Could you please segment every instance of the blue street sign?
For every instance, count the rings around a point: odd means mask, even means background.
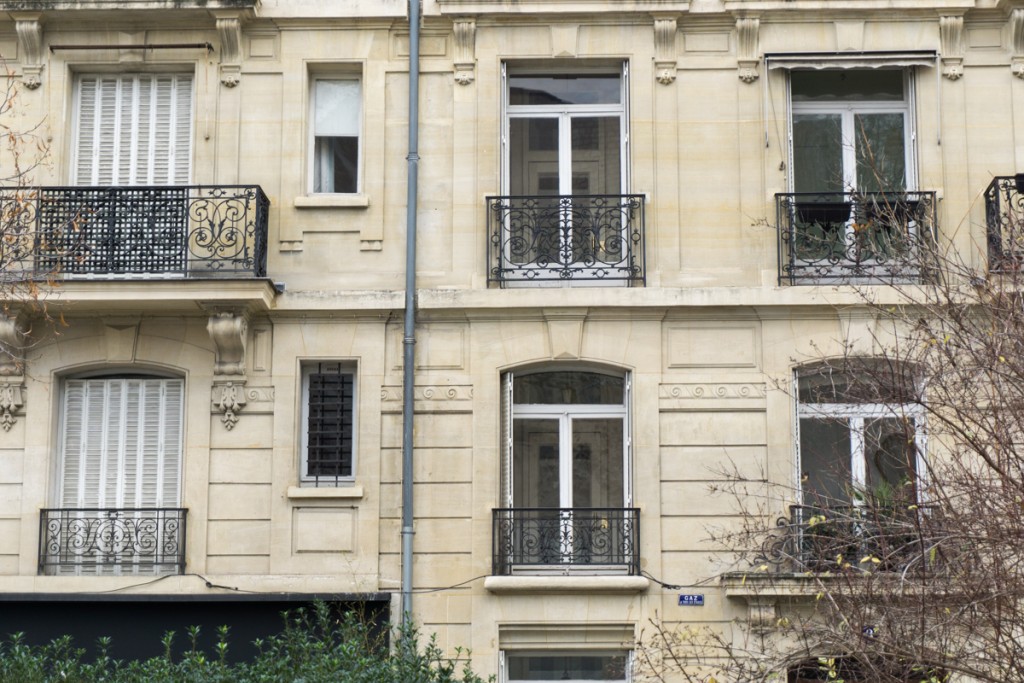
[[[678,603],[679,606],[704,606],[704,594],[679,594]]]

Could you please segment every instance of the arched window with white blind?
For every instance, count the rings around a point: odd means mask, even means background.
[[[189,183],[192,145],[193,74],[153,73],[131,74],[82,74],[75,81],[75,138],[73,146],[72,183],[82,185],[180,185]]]
[[[43,510],[41,567],[57,573],[175,573],[183,566],[184,512],[181,508],[184,396],[184,380],[177,378],[123,376],[65,380],[62,391],[56,500],[60,508]]]

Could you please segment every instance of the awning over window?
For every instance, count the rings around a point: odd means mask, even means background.
[[[846,69],[887,68],[921,66],[929,67],[935,65],[937,54],[935,50],[917,50],[915,51],[829,52],[799,53],[765,53],[764,58],[767,69]]]

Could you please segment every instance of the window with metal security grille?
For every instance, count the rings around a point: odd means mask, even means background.
[[[59,441],[60,446],[57,498],[59,507],[41,511],[40,568],[47,573],[74,574],[181,573],[184,565],[185,510],[180,508],[184,401],[184,380],[152,377],[116,377],[66,380],[63,387]]]
[[[356,385],[354,366],[334,361],[303,364],[303,445],[302,480],[312,485],[328,486],[351,480],[354,476],[355,410]]]

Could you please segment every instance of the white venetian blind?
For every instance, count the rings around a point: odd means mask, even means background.
[[[358,80],[316,80],[314,128],[316,137],[358,137],[360,125],[360,105],[361,101],[360,84]]]
[[[110,379],[68,380],[65,384],[62,413],[60,499],[62,507],[106,507],[111,508],[172,507],[179,506],[182,450],[183,408],[183,381],[178,379]]]
[[[192,101],[193,79],[191,74],[111,74],[107,75],[83,75],[77,79],[77,102],[74,183],[92,185],[144,185],[187,184],[189,180],[192,132]]]

